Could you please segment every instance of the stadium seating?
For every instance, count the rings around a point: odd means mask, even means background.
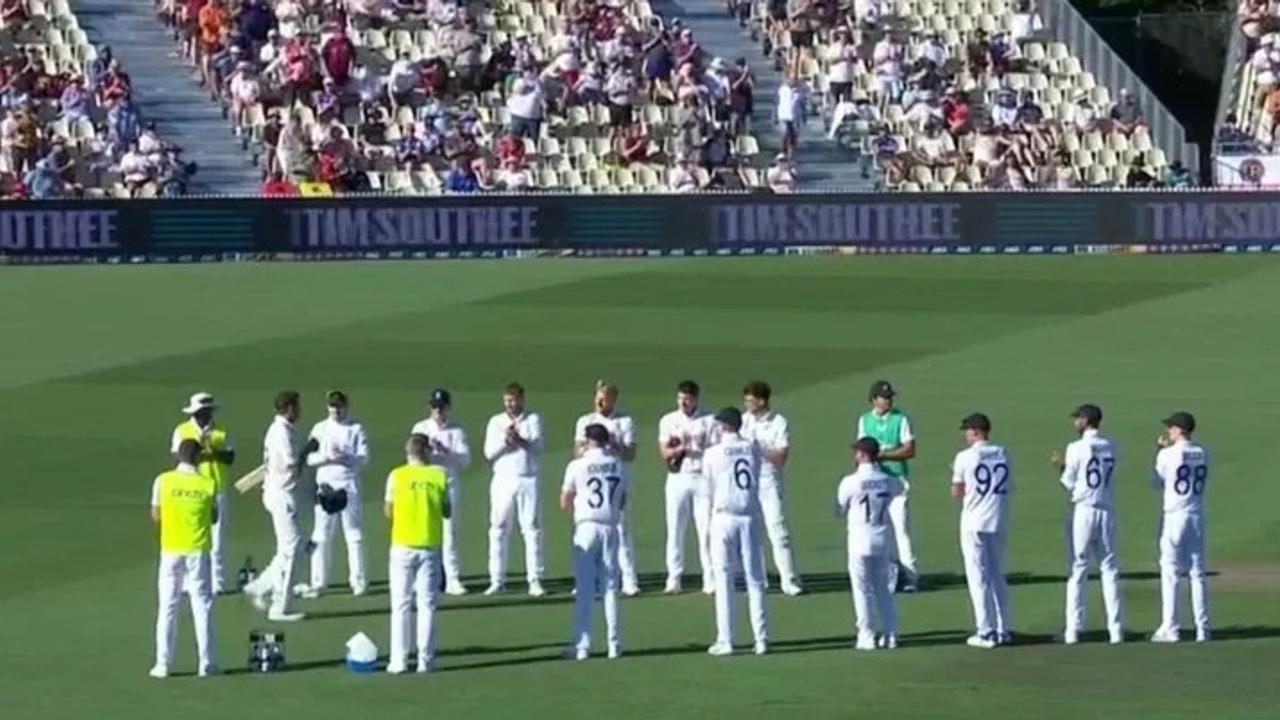
[[[183,194],[189,167],[157,137],[152,127],[144,126],[132,101],[129,79],[107,50],[101,53],[88,40],[66,0],[17,0],[0,3],[0,75],[5,89],[0,95],[3,118],[0,124],[0,194],[4,198],[122,197]]]
[[[974,188],[1034,188],[1116,187],[1153,184],[1166,175],[1165,151],[1153,146],[1136,105],[1096,82],[1065,43],[1050,42],[1036,13],[1003,0],[857,0],[853,18],[836,23],[819,14],[811,16],[819,27],[814,50],[792,48],[792,36],[769,17],[769,4],[760,1],[752,16],[766,47],[779,55],[779,67],[789,66],[824,97],[827,113],[832,115],[839,83],[834,88],[829,76],[842,51],[833,46],[837,29],[845,30],[854,60],[849,63],[851,103],[842,135],[845,142],[881,167],[887,186],[908,190],[962,190]],[[1042,120],[1025,124],[1017,111],[1031,101]],[[931,116],[939,122],[940,132],[930,139],[925,129]],[[895,45],[887,42],[886,35],[902,39]],[[885,63],[905,61],[895,69]]]
[[[756,139],[743,131],[732,136],[725,107],[718,114],[709,88],[723,64],[701,55],[692,74],[673,67],[668,82],[638,83],[631,91],[633,125],[605,99],[616,87],[603,65],[595,79],[587,78],[597,58],[625,54],[625,77],[641,77],[644,53],[638,42],[662,25],[646,0],[612,4],[511,0],[460,6],[433,0],[420,10],[376,8],[375,16],[360,16],[317,5],[310,11],[290,0],[280,0],[271,6],[280,30],[260,39],[245,35],[245,23],[229,19],[223,22],[227,49],[193,53],[198,64],[206,64],[211,95],[224,105],[244,145],[253,149],[274,193],[287,193],[290,185],[319,181],[339,191],[373,191],[408,194],[539,189],[581,192],[648,192],[681,189],[688,173],[698,185],[748,186],[761,184],[761,173],[747,166],[761,153]],[[349,39],[354,53],[350,81],[296,91],[289,82],[290,63],[311,64],[310,79],[317,82],[324,59],[314,50],[340,35]],[[172,6],[175,27],[192,27],[181,6]],[[625,27],[626,43],[612,40],[619,27]],[[299,36],[318,39],[304,46]]]
[[[1245,49],[1244,62],[1240,65],[1234,88],[1234,94],[1229,101],[1228,113],[1233,116],[1218,134],[1219,145],[1232,152],[1266,150],[1274,148],[1277,119],[1280,115],[1280,68],[1280,15],[1273,5],[1257,0],[1242,0],[1238,6],[1239,30],[1244,35]]]

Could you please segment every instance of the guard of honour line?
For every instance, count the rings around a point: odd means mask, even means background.
[[[746,383],[741,409],[703,410],[698,384],[685,380],[677,385],[676,407],[659,421],[657,450],[666,467],[666,594],[682,592],[686,534],[692,524],[705,594],[713,597],[716,633],[709,655],[734,653],[733,595],[739,574],[745,581],[755,654],[767,654],[769,645],[764,545],[767,537],[784,595],[802,595],[784,512],[784,473],[790,450],[788,422],[770,406],[772,390],[764,381]],[[365,428],[351,417],[349,396],[336,390],[326,394],[327,415],[300,444],[295,429],[302,407],[298,392],[279,392],[263,443],[263,463],[233,483],[241,493],[260,486],[276,541],[273,559],[243,590],[273,623],[304,620],[293,599],[316,597],[328,584],[332,546],[340,527],[348,559],[348,585],[356,596],[368,592],[361,509],[362,474],[370,458]],[[464,595],[458,548],[462,473],[472,460],[466,431],[450,418],[451,393],[439,388],[429,394],[429,417],[415,424],[403,446],[404,463],[389,472],[383,498],[389,524],[390,673],[429,672],[436,665],[435,614],[439,594]],[[226,430],[214,420],[218,405],[209,393],[196,393],[182,411],[188,418],[173,430],[171,448],[178,465],[154,479],[150,508],[160,534],[155,678],[167,677],[172,663],[179,607],[184,594],[191,602],[200,677],[219,671],[213,655],[213,597],[226,591],[227,495],[237,454]],[[898,645],[894,591],[915,591],[921,583],[909,531],[908,469],[917,447],[908,416],[894,405],[895,389],[878,380],[869,391],[869,408],[857,420],[851,448],[853,470],[837,484],[835,510],[845,520],[857,650],[893,649]],[[631,469],[637,450],[634,420],[618,406],[618,386],[604,379],[596,383],[591,409],[574,424],[574,456],[564,472],[559,506],[573,518],[572,557],[575,580],[573,635],[565,656],[585,661],[592,654],[591,617],[597,600],[604,608],[607,658],[622,655],[620,596],[640,593],[632,536]],[[1015,481],[1007,449],[991,440],[992,422],[975,412],[960,421],[965,445],[952,462],[951,493],[960,506],[960,547],[976,625],[968,646],[988,649],[1014,642],[1014,622],[1003,562]],[[1119,454],[1102,432],[1102,409],[1086,403],[1070,414],[1078,438],[1049,457],[1070,504],[1065,531],[1068,576],[1062,643],[1077,644],[1085,624],[1085,585],[1091,562],[1099,567],[1110,643],[1124,642],[1124,610],[1116,555],[1113,483]],[[1210,639],[1205,560],[1204,495],[1209,475],[1208,453],[1192,438],[1197,422],[1187,411],[1165,417],[1150,478],[1163,497],[1159,549],[1162,621],[1150,639],[1159,643],[1179,642],[1179,579],[1188,577],[1197,642]],[[504,591],[510,533],[518,526],[524,544],[528,594],[543,596],[544,552],[537,488],[544,437],[541,417],[526,407],[524,387],[512,382],[503,389],[502,410],[487,422],[482,455],[491,464],[488,596]],[[307,467],[314,469],[315,500],[311,541],[303,544],[298,517],[298,483]],[[310,572],[306,582],[293,583],[298,551],[309,550]]]

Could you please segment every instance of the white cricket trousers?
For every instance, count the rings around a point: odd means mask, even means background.
[[[1003,558],[1006,541],[1005,533],[986,533],[961,530],[961,546],[965,567],[967,583],[974,611],[975,623],[978,635],[1005,635],[1012,632],[1012,620],[1009,591],[1003,568]]]
[[[263,504],[271,516],[276,543],[275,553],[271,561],[245,590],[254,593],[265,590],[271,594],[271,613],[286,613],[290,603],[296,556],[301,541],[298,523],[296,504],[291,493],[277,489],[265,489],[263,495]]]
[[[544,572],[543,540],[537,476],[493,476],[490,487],[489,565],[490,584],[504,585],[508,555],[508,544],[513,524],[518,523],[524,541],[526,578],[528,583],[541,582]]]
[[[913,579],[918,575],[917,560],[910,534],[908,494],[904,493],[892,498],[889,505],[889,515],[892,522],[894,537],[894,542],[892,559],[900,563]],[[896,579],[896,570],[890,574]]]
[[[666,546],[666,562],[668,578],[680,579],[684,571],[684,539],[692,516],[704,586],[710,587],[713,580],[712,562],[710,554],[709,533],[711,517],[710,489],[707,478],[700,473],[694,474],[668,474],[665,487],[667,541]]]
[[[362,510],[360,493],[357,484],[336,486],[347,493],[347,505],[340,513],[328,514],[318,503],[314,505],[314,522],[311,540],[314,545],[311,556],[310,586],[318,591],[328,586],[332,544],[340,524],[347,552],[348,582],[353,591],[363,591],[367,584],[362,527]]]
[[[631,523],[631,505],[629,501],[620,512],[620,519],[618,525],[619,540],[618,555],[618,566],[624,591],[639,590],[639,584]]]
[[[437,605],[439,580],[441,569],[441,554],[438,548],[414,548],[392,544],[389,553],[389,586],[391,613],[389,667],[404,667],[409,656],[411,623],[416,608],[416,630],[414,647],[420,669],[435,658],[436,638],[434,619]]]
[[[1123,632],[1123,600],[1120,587],[1120,572],[1118,567],[1115,536],[1116,530],[1113,510],[1084,505],[1076,505],[1072,514],[1072,540],[1069,546],[1072,553],[1072,564],[1066,590],[1066,607],[1065,628],[1067,633],[1076,634],[1082,631],[1085,624],[1087,575],[1091,558],[1096,559],[1098,563],[1109,632],[1114,635]]]
[[[855,628],[859,636],[875,634],[873,619],[878,619],[881,635],[897,635],[896,610],[893,595],[888,585],[890,559],[887,553],[873,554],[863,554],[856,552],[851,539],[849,543],[848,567],[855,617]]]
[[[795,567],[789,527],[784,516],[784,495],[781,481],[771,481],[766,477],[761,482],[759,496],[762,517],[771,546],[773,561],[784,587],[789,584],[800,586],[800,577]]]
[[[212,527],[211,570],[211,578],[212,592],[216,595],[222,593],[225,589],[225,566],[227,522],[230,503],[225,492],[218,492],[215,497],[215,501],[217,512],[217,520]]]
[[[444,519],[443,556],[443,567],[446,580],[449,584],[460,583],[462,578],[458,542],[459,525],[461,516],[460,509],[460,482],[457,478],[450,476],[447,480],[446,489],[451,508],[451,516]]]
[[[213,599],[211,584],[211,561],[208,553],[173,553],[161,552],[158,571],[158,607],[155,638],[156,646],[156,665],[166,669],[171,667],[178,626],[178,609],[184,594],[189,597],[197,648],[199,670],[204,671],[214,668],[213,627],[212,613]]]
[[[1175,632],[1180,629],[1179,596],[1179,575],[1184,572],[1188,575],[1194,624],[1198,634],[1208,633],[1210,626],[1205,549],[1205,520],[1203,514],[1184,512],[1164,513],[1160,542],[1160,564],[1162,611],[1161,630]]]
[[[765,605],[765,574],[758,516],[732,514],[720,512],[713,514],[711,524],[711,551],[715,575],[716,592],[714,602],[716,614],[717,644],[731,644],[733,637],[733,583],[735,567],[740,566],[745,577],[750,615],[754,638],[757,643],[768,641],[768,626]]]
[[[620,540],[617,526],[583,520],[576,525],[573,536],[573,560],[575,577],[574,622],[573,642],[576,649],[589,650],[591,646],[590,636],[592,607],[597,587],[603,586],[603,601],[607,642],[610,649],[620,649],[620,621],[618,595],[618,559]]]

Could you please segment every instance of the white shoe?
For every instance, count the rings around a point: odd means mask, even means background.
[[[1160,628],[1155,631],[1150,638],[1151,642],[1156,643],[1178,643],[1180,639],[1178,631],[1164,628]]]
[[[198,675],[200,677],[208,677],[215,676],[220,674],[220,669],[215,665],[210,664],[200,668]]]
[[[622,655],[622,651],[620,645],[615,644],[611,644],[608,649],[608,653],[607,655],[608,659],[617,659]]]
[[[293,589],[293,594],[297,597],[303,599],[315,599],[319,597],[320,593],[319,589],[305,583],[296,585]]]
[[[352,595],[358,597],[366,595],[368,591],[368,587],[367,584],[362,584],[360,585],[356,585],[351,587]]]
[[[163,679],[169,677],[168,668],[161,665],[155,665],[150,669],[149,674],[150,677],[158,679]]]
[[[1078,644],[1079,640],[1077,632],[1063,632],[1059,637],[1061,642],[1066,645],[1074,645]]]
[[[890,634],[881,637],[879,641],[879,645],[882,649],[891,650],[897,649],[898,645],[898,642],[896,634]]]
[[[421,674],[429,673],[435,670],[436,664],[434,657],[429,657],[425,658],[419,658],[415,672]]]
[[[996,641],[992,635],[978,635],[976,634],[967,638],[966,643],[969,647],[984,649],[994,649],[997,645]]]
[[[270,590],[265,590],[251,589],[253,586],[246,586],[244,592],[250,599],[255,608],[261,611],[266,611],[269,607],[269,598]]]
[[[396,675],[400,674],[404,674],[407,670],[406,666],[403,664],[390,664],[386,669],[387,673]]]
[[[793,582],[786,582],[782,584],[781,589],[782,593],[788,596],[794,597],[803,594],[803,588],[799,585]]]
[[[856,650],[865,651],[871,651],[876,649],[876,641],[874,635],[868,634],[860,634],[857,638],[854,646]]]
[[[996,639],[997,645],[1004,646],[1010,646],[1014,644],[1014,636],[1012,632],[999,633]]]
[[[640,594],[641,590],[638,584],[629,584],[623,586],[622,593],[623,595],[629,597],[633,597]]]
[[[728,643],[721,643],[717,642],[708,648],[708,654],[713,656],[720,657],[732,655],[734,651],[733,646]]]
[[[677,577],[672,576],[667,579],[663,591],[665,594],[672,595],[682,593],[682,581]]]
[[[1198,630],[1196,636],[1196,643],[1202,643],[1207,642],[1211,640],[1211,632],[1207,629],[1203,630]]]
[[[531,597],[539,598],[544,597],[547,593],[540,581],[534,581],[530,583],[529,582],[527,594]]]
[[[273,610],[268,613],[267,617],[268,621],[286,623],[297,622],[303,620],[307,616],[303,613]]]
[[[455,580],[447,582],[445,592],[447,595],[454,596],[463,596],[468,594],[468,590],[460,581]]]
[[[568,655],[570,657],[576,661],[583,661],[588,660],[590,656],[590,652],[589,648],[575,647],[570,648]]]
[[[768,650],[767,641],[757,641],[754,645],[754,655],[761,656],[767,654]]]
[[[504,585],[497,583],[491,583],[483,592],[483,596],[494,596],[504,591]]]
[[[1116,645],[1123,644],[1124,640],[1124,634],[1122,630],[1109,632],[1109,644]]]
[[[714,596],[716,592],[714,583],[704,583],[702,589],[702,594],[709,596]]]

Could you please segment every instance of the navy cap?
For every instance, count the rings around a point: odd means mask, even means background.
[[[728,426],[735,431],[741,429],[742,419],[741,411],[733,407],[726,407],[716,413],[715,420]]]
[[[1173,413],[1162,422],[1167,427],[1177,427],[1181,429],[1185,432],[1194,432],[1196,426],[1196,422],[1194,417],[1191,413],[1183,411],[1179,411]]]
[[[1087,403],[1081,405],[1074,410],[1071,415],[1072,418],[1084,418],[1091,426],[1096,426],[1100,424],[1103,416],[1101,408],[1096,405]]]
[[[429,397],[429,406],[433,408],[451,407],[451,395],[446,389],[440,388],[436,388],[431,393]]]
[[[875,398],[880,397],[891,398],[895,396],[896,392],[890,382],[885,380],[877,380],[871,386],[869,393],[869,398]]]
[[[349,402],[348,398],[345,392],[341,390],[330,390],[326,396],[326,402],[328,407],[344,407],[348,406]]]
[[[971,429],[980,431],[985,433],[989,433],[991,429],[991,423],[989,419],[985,414],[979,412],[973,413],[965,417],[961,422],[960,429]]]

